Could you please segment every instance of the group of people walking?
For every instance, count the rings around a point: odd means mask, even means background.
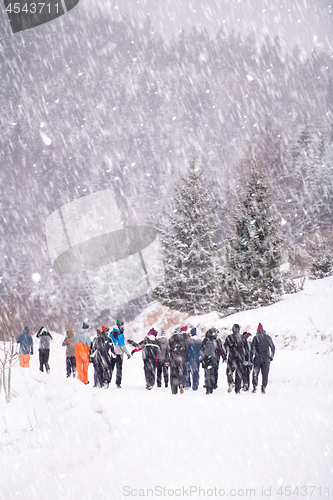
[[[196,327],[189,330],[187,326],[177,327],[168,340],[163,330],[159,333],[152,327],[145,338],[138,343],[128,338],[127,343],[133,347],[130,354],[125,344],[124,322],[118,319],[111,331],[105,324],[98,330],[96,336],[92,341],[89,332],[89,325],[85,322],[76,334],[68,329],[62,345],[66,347],[66,375],[76,377],[85,384],[89,384],[88,375],[89,362],[94,364],[94,387],[109,387],[115,367],[116,369],[116,386],[121,389],[123,361],[124,354],[129,359],[137,352],[141,351],[147,390],[152,390],[156,377],[157,387],[161,387],[163,381],[166,388],[170,384],[172,394],[182,393],[187,389],[199,390],[200,363],[204,370],[204,385],[207,394],[212,394],[217,387],[220,358],[227,363],[226,373],[229,393],[235,390],[236,394],[250,389],[250,375],[253,368],[252,381],[253,389],[256,393],[260,371],[262,377],[261,392],[265,393],[270,365],[275,353],[275,348],[272,338],[265,332],[261,323],[258,325],[256,334],[253,339],[249,332],[240,333],[240,327],[237,323],[233,325],[231,334],[227,336],[224,342],[219,338],[219,331],[213,327],[208,330],[202,340],[198,335]],[[51,335],[43,326],[36,335],[40,339],[39,354],[41,371],[45,370],[50,374],[49,359]],[[29,367],[30,354],[33,354],[33,340],[26,326],[16,341],[20,344],[20,366]]]
[[[248,332],[240,333],[240,327],[237,323],[233,325],[231,334],[226,337],[224,344],[218,336],[219,332],[215,327],[211,328],[207,331],[203,340],[197,335],[197,329],[193,328],[187,333],[188,327],[177,328],[167,341],[164,330],[159,334],[154,328],[150,330],[145,338],[139,344],[131,340],[126,341],[133,346],[132,356],[137,350],[142,350],[146,383],[146,389],[151,390],[155,382],[155,370],[157,374],[157,387],[161,387],[161,374],[163,373],[165,386],[168,387],[168,368],[170,368],[170,384],[172,394],[182,393],[187,389],[198,390],[200,363],[204,370],[204,385],[207,394],[212,394],[217,387],[220,358],[228,363],[226,371],[228,386],[228,392],[240,393],[241,389],[248,391],[250,387],[250,374],[253,367],[253,375],[252,380],[253,388],[252,392],[257,392],[258,378],[260,371],[262,375],[261,392],[265,393],[268,382],[269,367],[275,353],[275,347],[272,339],[264,330],[260,322],[255,337],[251,343],[252,335]]]

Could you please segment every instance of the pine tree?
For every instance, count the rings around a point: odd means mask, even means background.
[[[271,193],[267,185],[265,177],[258,165],[254,163],[247,183],[239,198],[238,205],[231,219],[231,227],[233,235],[228,241],[226,256],[227,271],[223,288],[227,299],[223,296],[222,303],[227,302],[229,306],[238,309],[246,309],[275,302],[282,293],[282,280],[280,272],[281,256],[281,246],[282,240],[279,229],[279,219],[272,203]]]
[[[152,296],[163,304],[174,309],[191,313],[206,313],[212,309],[215,284],[214,279],[214,273],[217,245],[212,241],[217,228],[214,220],[213,197],[207,181],[196,165],[196,158],[194,154],[185,175],[181,176],[175,191],[171,208],[173,212],[168,214],[169,226],[168,231],[160,231],[160,238],[164,255],[165,277],[164,282],[152,291]]]

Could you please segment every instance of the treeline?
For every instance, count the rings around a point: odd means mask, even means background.
[[[297,48],[290,54],[283,52],[277,39],[268,38],[259,46],[252,35],[245,40],[239,34],[219,32],[215,37],[199,31],[184,32],[167,45],[148,22],[142,26],[127,18],[116,21],[101,15],[97,9],[95,19],[85,18],[84,10],[69,29],[67,15],[60,21],[56,32],[48,26],[0,41],[0,128],[1,254],[8,256],[1,284],[2,295],[11,292],[18,282],[26,291],[32,288],[30,277],[37,269],[43,276],[39,291],[41,299],[51,289],[56,304],[70,303],[74,312],[93,307],[82,291],[87,289],[81,278],[75,277],[63,279],[49,272],[50,265],[44,233],[44,223],[47,216],[65,203],[90,193],[113,187],[126,224],[147,223],[161,228],[165,223],[165,207],[172,191],[173,180],[186,163],[194,146],[210,178],[214,178],[215,208],[220,219],[219,230],[224,235],[227,229],[225,221],[238,189],[235,181],[249,165],[248,146],[259,152],[276,193],[276,205],[286,223],[284,229],[288,234],[295,272],[306,269],[310,250],[304,247],[306,235],[311,235],[311,244],[329,231],[332,211],[332,148],[333,62],[330,54],[313,52],[305,61]]]

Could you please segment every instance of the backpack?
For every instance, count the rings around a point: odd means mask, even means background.
[[[215,340],[211,340],[207,339],[207,341],[205,345],[204,356],[208,358],[211,358],[216,356],[216,352],[217,344]]]
[[[186,345],[184,339],[179,335],[178,334],[176,339],[176,335],[172,337],[171,338],[169,344],[170,351],[171,355],[173,358],[184,357],[185,355],[186,349]]]

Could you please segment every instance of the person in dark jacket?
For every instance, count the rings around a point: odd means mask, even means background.
[[[75,351],[74,338],[74,334],[73,330],[69,329],[67,330],[66,331],[66,337],[62,343],[62,346],[66,347],[66,376],[67,378],[71,376],[71,373],[75,379],[76,375],[76,362]]]
[[[192,377],[192,390],[198,390],[199,384],[199,379],[200,359],[202,339],[197,335],[197,329],[193,327],[188,335],[188,350],[186,351],[185,378],[185,389],[191,389],[191,375]]]
[[[251,333],[247,332],[243,332],[243,336],[246,340],[248,345],[248,354],[243,363],[243,391],[248,391],[250,386],[250,374],[253,367],[253,363],[252,363],[250,354],[251,350],[252,337]]]
[[[42,327],[41,327],[36,336],[36,337],[40,339],[39,350],[40,371],[44,372],[44,365],[47,373],[48,375],[50,372],[50,367],[48,361],[49,361],[50,349],[50,341],[53,340],[53,339],[50,333],[46,328]]]
[[[166,361],[165,357],[168,340],[164,331],[163,329],[159,334],[158,337],[158,341],[160,345],[160,352],[158,353],[157,368],[157,387],[161,387],[162,383],[162,375],[163,373],[164,382],[166,389],[168,386],[168,368],[166,365]]]
[[[144,339],[138,343],[131,340],[126,341],[138,350],[142,346],[142,357],[144,365],[144,371],[146,383],[146,389],[151,390],[155,382],[155,371],[157,363],[158,356],[161,351],[159,342],[156,337],[158,333],[153,327]]]
[[[213,390],[217,388],[218,369],[221,355],[224,361],[225,359],[225,353],[221,342],[217,335],[219,331],[213,327],[206,332],[205,337],[201,345],[201,357],[202,365],[204,369],[206,394],[212,394]]]
[[[97,336],[93,339],[90,351],[90,357],[93,363],[94,367],[94,387],[103,387],[108,388],[111,380],[111,362],[112,358],[116,358],[113,342],[108,335],[108,330],[105,329],[101,331],[97,330]]]
[[[125,345],[124,329],[123,322],[117,320],[117,326],[114,326],[112,330],[108,335],[112,339],[114,346],[116,357],[112,357],[111,362],[111,379],[113,372],[115,365],[116,367],[116,384],[117,388],[121,388],[122,377],[123,355],[126,354],[128,360],[131,357]],[[108,333],[109,329],[102,324],[102,332],[103,328],[107,328]],[[118,326],[119,322],[121,326]]]
[[[226,370],[228,385],[228,392],[230,392],[235,388],[236,394],[240,393],[243,376],[243,365],[244,359],[248,357],[248,345],[246,340],[240,333],[240,327],[238,324],[234,324],[232,328],[233,333],[228,336],[227,337],[224,344],[225,351],[228,353],[227,370]],[[233,376],[234,371],[235,373],[235,381],[234,383]]]
[[[25,326],[23,330],[23,333],[16,339],[16,343],[20,343],[19,354],[19,358],[20,366],[23,367],[28,367],[29,369],[30,355],[33,355],[33,340],[30,334],[29,333],[29,327]]]
[[[184,379],[186,358],[186,352],[188,348],[188,340],[184,336],[181,331],[178,326],[168,341],[166,352],[166,360],[167,366],[170,366],[170,382],[171,390],[172,394],[178,394],[178,387],[180,393],[183,394],[185,381]]]
[[[261,371],[262,381],[261,392],[265,394],[265,390],[268,383],[268,378],[270,363],[273,359],[275,354],[275,346],[271,337],[265,332],[261,323],[259,323],[256,334],[252,342],[251,349],[251,360],[253,360],[253,377],[252,375],[253,392],[255,393],[257,389],[259,372]]]

